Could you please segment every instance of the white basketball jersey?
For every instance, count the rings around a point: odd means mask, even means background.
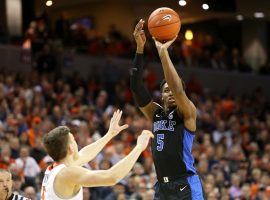
[[[62,199],[58,197],[55,193],[54,188],[54,181],[57,174],[65,167],[67,167],[63,164],[61,164],[51,168],[53,167],[48,167],[44,175],[41,192],[41,200],[82,200],[83,198],[83,194],[82,187],[79,191],[74,197],[67,199]]]

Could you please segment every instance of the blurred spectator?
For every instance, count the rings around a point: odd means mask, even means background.
[[[40,168],[34,158],[29,156],[29,147],[25,146],[22,146],[20,149],[20,157],[16,159],[16,162],[17,168],[21,171],[24,176],[25,180],[25,186],[33,186],[34,188],[38,188],[36,180],[37,176],[40,172]]]
[[[126,190],[125,192],[126,188],[125,190],[126,185],[125,185],[124,181],[122,181],[118,182],[114,187],[113,185],[113,192],[106,197],[105,200],[119,200],[119,199],[123,200],[127,200],[127,196],[125,194]]]
[[[83,188],[83,200],[90,200],[90,195],[91,197],[90,192],[89,188]]]
[[[10,164],[15,163],[15,161],[12,157],[11,159],[11,154],[10,150],[11,152],[9,145],[7,144],[2,146],[1,147],[1,151],[0,164],[0,168],[3,169],[8,169],[10,165]]]
[[[52,48],[47,44],[45,44],[41,52],[37,54],[37,70],[40,72],[52,72],[55,68],[57,65],[55,55],[52,53],[50,48]]]
[[[108,35],[111,40],[120,40],[122,39],[122,35],[121,33],[117,28],[115,24],[111,24],[113,25],[110,25]]]
[[[27,199],[28,198],[32,200],[37,200],[41,198],[38,198],[34,187],[30,186],[27,186],[24,190],[24,195]]]
[[[234,174],[233,173],[231,179],[232,185],[229,190],[230,197],[234,199],[237,198],[241,197],[242,195],[242,191],[240,187],[240,179],[238,175]]]
[[[56,20],[55,25],[55,33],[58,38],[63,40],[65,44],[68,40],[70,36],[70,24],[68,20],[67,21],[66,13],[62,12],[64,13],[61,13],[58,19]]]
[[[23,183],[22,179],[23,178],[17,175],[13,175],[13,188],[12,186],[13,190],[13,193],[16,194],[21,194],[23,193],[22,188]]]
[[[202,91],[203,89],[200,82],[199,81],[195,75],[192,75],[188,82],[186,84],[186,89],[190,95],[191,94],[194,93],[198,95],[202,95]]]

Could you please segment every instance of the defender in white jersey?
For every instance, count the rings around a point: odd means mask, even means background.
[[[5,169],[1,169],[0,167],[0,200],[31,200],[29,199],[24,197],[18,194],[13,194],[12,191],[12,177],[11,173],[7,170]]]
[[[122,114],[118,109],[114,114],[111,120],[109,129],[106,135],[97,141],[85,147],[78,153],[78,147],[76,142],[68,127],[61,126],[54,129],[44,136],[43,141],[45,148],[50,156],[54,159],[55,163],[46,170],[42,185],[41,199],[44,200],[83,200],[82,187],[87,187],[110,186],[115,184],[127,175],[127,174],[132,168],[138,158],[148,145],[149,139],[153,136],[152,132],[144,130],[138,138],[136,147],[123,159],[111,168],[107,170],[98,170],[92,171],[82,167],[96,156],[111,139],[124,129],[128,127],[128,125],[119,126],[119,122]]]
[[[43,181],[42,184],[42,189],[41,194],[44,195],[40,198],[48,200],[50,199],[57,200],[61,200],[61,199],[55,192],[53,186],[54,188],[54,181],[57,175],[62,169],[66,167],[64,164],[56,165],[58,164],[54,164],[47,168],[47,169],[44,175]],[[72,200],[81,200],[83,199],[83,195],[82,188],[80,188],[79,192],[78,192],[73,197],[68,199]]]

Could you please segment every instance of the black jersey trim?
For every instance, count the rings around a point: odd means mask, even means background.
[[[12,200],[14,196],[14,194],[13,194],[6,200]]]

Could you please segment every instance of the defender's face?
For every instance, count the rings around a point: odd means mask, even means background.
[[[1,197],[5,198],[10,196],[12,192],[12,178],[10,173],[6,172],[0,172],[0,197]]]
[[[162,88],[162,100],[164,104],[164,106],[168,108],[172,108],[176,106],[176,103],[173,95],[170,89],[169,88],[167,83],[165,83]]]

